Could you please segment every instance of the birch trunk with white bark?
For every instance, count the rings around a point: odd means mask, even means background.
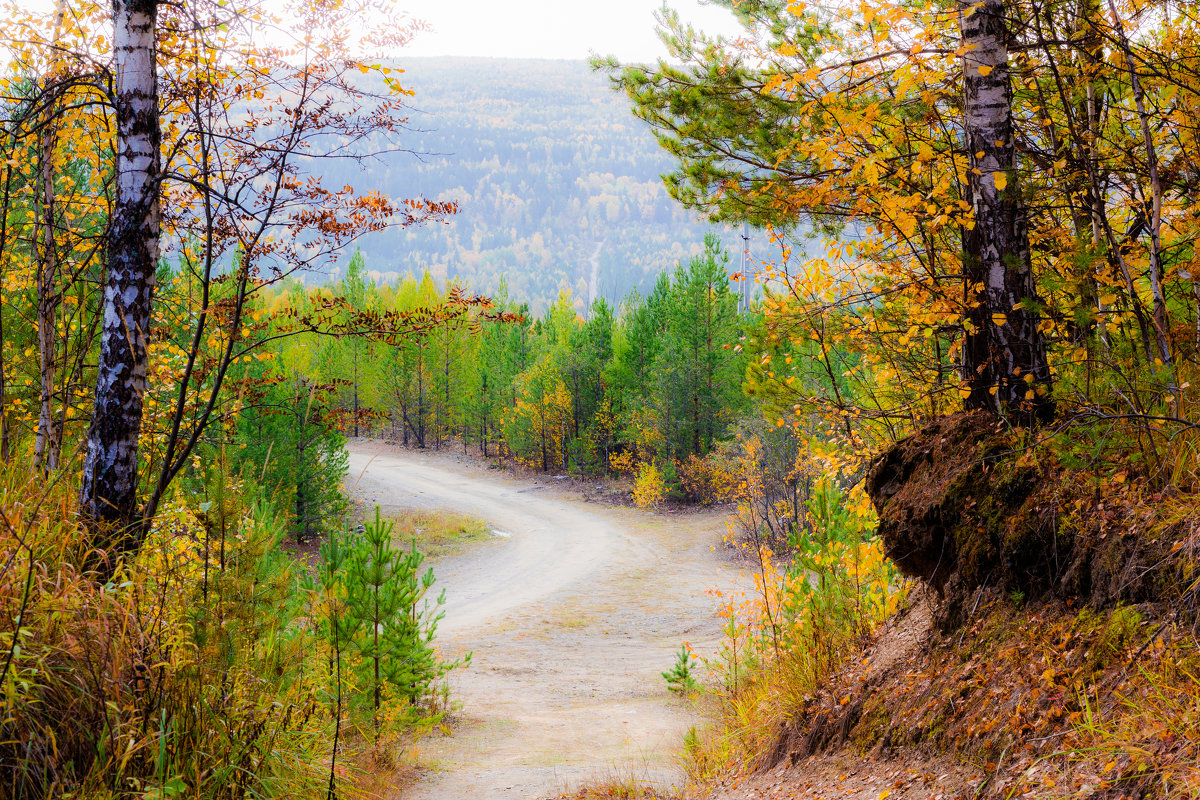
[[[114,36],[114,99],[116,126],[116,188],[107,248],[107,275],[102,308],[102,327],[94,410],[88,435],[81,496],[81,511],[101,534],[96,544],[112,556],[136,551],[142,539],[137,513],[138,451],[147,369],[146,343],[159,249],[160,221],[160,130],[157,89],[156,38],[157,0],[113,0]]]
[[[970,166],[967,182],[967,199],[973,209],[974,225],[963,233],[964,293],[967,330],[962,352],[962,377],[968,392],[963,405],[969,409],[983,409],[1006,416],[1018,424],[1029,425],[1052,416],[1051,381],[1043,335],[1039,328],[1041,314],[1032,272],[1026,213],[1015,174],[1011,91],[1008,64],[1008,31],[1003,0],[986,0],[976,3],[960,2],[960,24],[963,42],[964,135]]]

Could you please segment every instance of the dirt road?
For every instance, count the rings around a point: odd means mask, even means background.
[[[348,484],[354,496],[387,511],[400,508],[447,508],[486,518],[501,536],[467,554],[433,563],[440,587],[446,588],[446,615],[439,629],[440,648],[448,655],[473,651],[471,667],[454,673],[450,684],[460,706],[450,736],[423,740],[422,755],[436,769],[401,795],[406,800],[490,800],[542,798],[593,778],[620,775],[670,786],[683,778],[672,758],[687,728],[700,720],[687,703],[669,694],[660,673],[670,667],[682,640],[707,653],[716,650],[721,623],[705,590],[732,585],[737,572],[714,551],[724,530],[724,515],[718,512],[659,515],[583,502],[556,488],[554,480],[517,479],[464,459],[388,448],[377,442],[359,441],[351,445]]]

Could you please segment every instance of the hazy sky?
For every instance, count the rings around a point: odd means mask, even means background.
[[[650,61],[667,54],[655,34],[654,12],[662,6],[662,0],[401,0],[397,5],[408,10],[412,17],[428,21],[434,30],[420,34],[404,53],[421,57],[439,55],[583,59],[592,51],[600,55],[613,54],[626,61]],[[669,5],[680,13],[683,19],[710,33],[733,33],[737,30],[732,14],[725,9],[703,4],[698,0],[669,0]]]
[[[395,8],[430,24],[432,30],[421,34],[401,52],[389,55],[396,57],[449,55],[465,56],[585,59],[592,53],[617,56],[623,61],[651,61],[667,55],[655,32],[654,12],[660,8],[664,0],[395,0]],[[678,11],[682,19],[709,33],[734,35],[740,31],[730,11],[698,0],[667,0],[669,6]],[[18,0],[18,5],[46,13],[53,12],[55,0]],[[364,26],[369,26],[372,20],[363,20]]]

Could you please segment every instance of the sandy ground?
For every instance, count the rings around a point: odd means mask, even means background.
[[[702,721],[694,709],[668,691],[660,673],[671,666],[681,642],[687,640],[704,654],[717,650],[721,623],[707,589],[733,587],[739,570],[723,558],[720,543],[725,527],[723,512],[655,514],[585,502],[556,487],[556,480],[517,478],[462,457],[389,448],[378,441],[358,440],[351,445],[348,484],[353,496],[386,512],[401,508],[444,508],[471,513],[486,519],[501,536],[464,554],[431,563],[447,598],[446,615],[439,629],[439,645],[445,655],[473,652],[470,668],[454,672],[450,683],[457,703],[450,735],[422,740],[422,758],[433,767],[420,782],[397,795],[405,800],[496,800],[547,797],[590,779],[630,775],[666,787],[683,783],[673,758],[688,727]]]

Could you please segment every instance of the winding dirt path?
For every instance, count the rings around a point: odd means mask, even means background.
[[[460,708],[449,736],[425,739],[421,755],[436,768],[400,796],[407,800],[524,800],[554,795],[585,780],[618,776],[670,786],[683,779],[672,759],[687,728],[700,720],[689,704],[669,694],[660,673],[670,667],[681,642],[687,640],[703,653],[716,650],[721,628],[706,589],[732,586],[737,572],[714,551],[725,528],[721,512],[660,515],[587,503],[554,488],[555,482],[515,478],[462,458],[393,449],[364,439],[351,445],[348,485],[356,498],[384,508],[444,508],[472,513],[488,520],[503,536],[465,555],[433,562],[439,586],[446,589],[446,615],[439,629],[439,646],[447,655],[473,651],[471,667],[453,673],[451,686]]]

